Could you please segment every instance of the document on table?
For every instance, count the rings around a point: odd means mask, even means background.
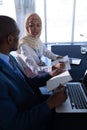
[[[71,69],[70,63],[68,55],[64,56],[63,58],[55,60],[56,61],[51,62],[51,64],[52,66],[58,64],[60,62],[64,62],[65,64],[65,69],[66,71]]]
[[[63,72],[63,73],[51,78],[51,79],[48,80],[46,86],[49,92],[50,91],[56,89],[59,85],[60,84],[64,84],[72,80],[72,78],[69,72],[67,71]]]
[[[79,58],[69,58],[70,64],[79,65],[81,61],[81,59]]]

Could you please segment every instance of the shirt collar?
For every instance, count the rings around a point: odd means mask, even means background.
[[[9,63],[9,56],[4,54],[0,53],[0,59],[1,59],[7,63]]]

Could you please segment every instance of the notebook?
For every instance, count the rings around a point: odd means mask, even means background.
[[[46,86],[49,92],[50,91],[56,89],[59,85],[60,84],[64,84],[72,80],[72,78],[69,72],[70,71],[66,71],[62,73],[49,79],[46,83]]]
[[[68,98],[67,99],[60,107],[56,108],[56,112],[59,113],[87,113],[87,90],[85,86],[79,82],[70,82],[66,83]]]

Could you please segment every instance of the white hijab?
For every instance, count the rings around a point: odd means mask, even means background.
[[[25,32],[24,37],[22,37],[19,41],[19,46],[18,47],[22,46],[21,45],[26,43],[28,45],[32,48],[34,49],[38,48],[38,44],[40,40],[41,31],[40,31],[36,37],[32,37],[29,33],[27,29],[28,25],[28,21],[31,19],[34,20],[32,19],[36,19],[40,21],[41,21],[41,18],[35,13],[30,14],[26,19],[25,22]],[[42,31],[42,21],[41,23],[41,29]]]

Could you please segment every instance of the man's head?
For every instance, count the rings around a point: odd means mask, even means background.
[[[13,51],[17,49],[18,42],[19,30],[15,20],[10,17],[6,16],[0,15],[0,52],[3,53],[7,54],[11,51]]]

